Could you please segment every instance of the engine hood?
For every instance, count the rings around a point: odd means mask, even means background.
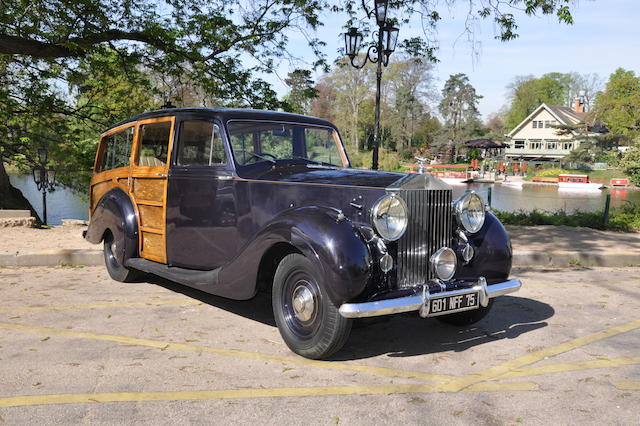
[[[324,185],[351,186],[375,188],[386,188],[393,185],[396,182],[407,176],[407,174],[401,173],[387,172],[347,168],[341,169],[317,168],[313,165],[309,166],[305,165],[294,165],[286,167],[277,166],[268,170],[262,170],[258,173],[249,173],[242,177],[259,180],[270,181],[303,183]]]

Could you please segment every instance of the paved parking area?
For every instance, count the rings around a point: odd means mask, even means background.
[[[122,284],[111,281],[103,267],[0,268],[0,424],[60,423],[107,424],[138,423],[344,424],[419,423],[452,424],[637,424],[640,399],[640,268],[578,268],[561,270],[521,269],[513,272],[526,283],[520,293],[499,298],[490,316],[473,327],[457,328],[410,314],[358,325],[344,349],[331,361],[310,361],[292,354],[283,343],[274,324],[267,294],[245,302],[229,301],[157,279],[149,283]]]

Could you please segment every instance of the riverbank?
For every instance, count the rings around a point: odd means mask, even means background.
[[[556,267],[577,266],[619,266],[640,265],[640,233],[627,233],[603,231],[588,228],[561,226],[505,226],[511,237],[514,253],[513,266],[552,266]],[[26,228],[10,228],[0,229],[0,266],[52,266],[61,264],[72,265],[103,265],[102,246],[90,244],[82,238],[82,232],[87,227],[80,225],[53,226],[48,229]]]

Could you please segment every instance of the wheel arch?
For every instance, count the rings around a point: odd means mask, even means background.
[[[133,257],[137,257],[138,249],[138,225],[137,214],[129,195],[120,188],[114,188],[103,195],[96,206],[92,214],[85,238],[91,243],[98,244],[103,241],[108,232],[112,234],[118,248],[114,255],[120,264],[124,264],[126,260]]]

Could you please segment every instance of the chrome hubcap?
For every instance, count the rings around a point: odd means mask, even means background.
[[[305,285],[298,285],[293,292],[293,300],[292,302],[294,314],[298,320],[305,322],[309,321],[313,316],[315,309],[315,302],[313,294]]]

